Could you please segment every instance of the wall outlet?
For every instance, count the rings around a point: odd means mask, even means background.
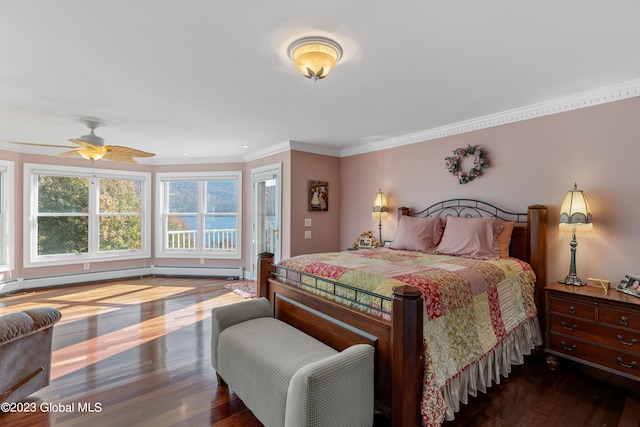
[[[304,238],[306,239],[310,239],[312,238],[312,234],[311,230],[306,230],[304,234]]]
[[[84,263],[83,268],[85,271],[90,269],[90,263]]]
[[[305,218],[304,223],[305,227],[311,227],[312,225],[312,219],[310,218]]]

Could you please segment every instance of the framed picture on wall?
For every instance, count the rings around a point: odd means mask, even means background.
[[[322,181],[308,181],[308,211],[328,211],[328,182]]]

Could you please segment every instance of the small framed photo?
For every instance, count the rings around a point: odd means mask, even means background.
[[[328,182],[324,181],[308,181],[308,211],[328,211],[329,198],[328,193]]]
[[[391,245],[392,241],[388,240],[385,240],[384,243],[384,247],[387,248],[391,247]]]
[[[640,297],[640,275],[635,275],[627,274],[620,282],[616,290],[635,296]]]
[[[364,238],[362,237],[358,239],[358,248],[371,248],[372,246],[372,239],[370,238]]]

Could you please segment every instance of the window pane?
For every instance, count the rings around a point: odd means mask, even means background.
[[[179,216],[173,215],[167,216],[167,249],[197,249],[197,217],[194,215],[183,215]]]
[[[224,250],[235,250],[237,246],[236,233],[236,225],[237,221],[235,216],[206,216],[205,239],[205,249]]]
[[[222,213],[233,213],[237,212],[237,180],[222,180],[218,181],[206,181],[206,212],[209,213],[215,212]]]
[[[38,213],[88,213],[89,184],[89,179],[80,177],[52,176],[38,175]]]
[[[141,213],[142,209],[142,181],[138,180],[106,179],[100,179],[100,213]]]
[[[100,236],[99,251],[133,250],[142,248],[142,216],[100,216]]]
[[[168,183],[168,213],[194,213],[198,212],[199,198],[199,183],[196,181],[177,181]]]
[[[55,216],[53,217],[38,217],[38,255],[62,254],[75,253],[88,253],[88,216]]]

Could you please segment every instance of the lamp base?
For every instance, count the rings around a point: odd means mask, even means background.
[[[558,282],[561,283],[576,286],[584,286],[587,284],[581,280],[576,274],[570,274],[563,280]]]

